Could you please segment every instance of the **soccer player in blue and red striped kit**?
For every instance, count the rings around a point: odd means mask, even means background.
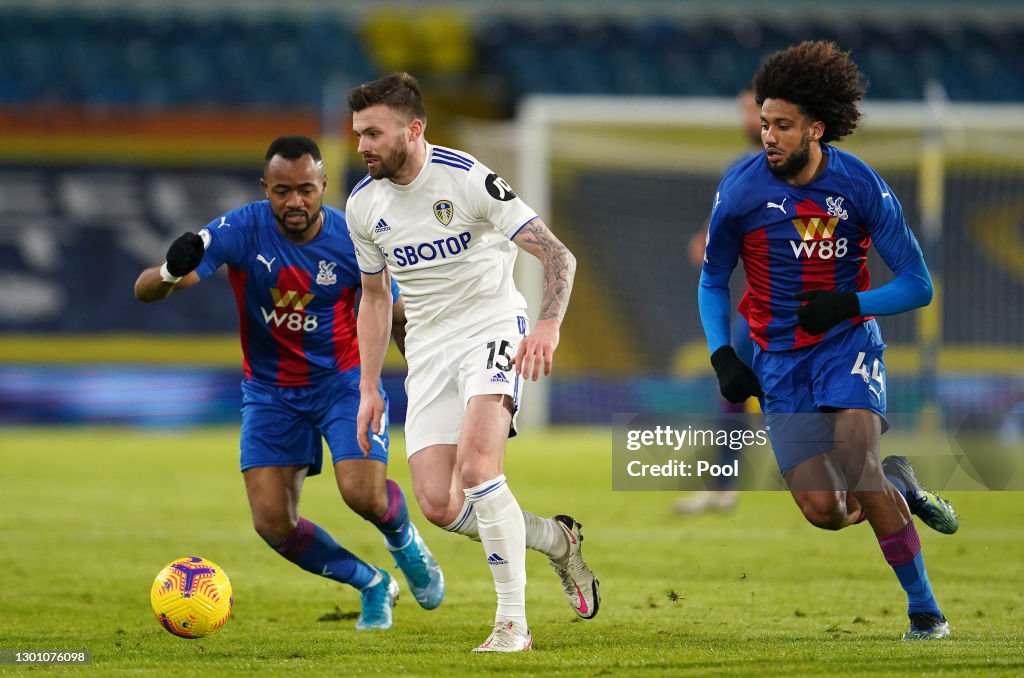
[[[386,427],[374,437],[368,455],[359,450],[356,433],[360,375],[355,306],[361,279],[343,212],[322,204],[327,178],[318,145],[309,137],[287,136],[276,139],[267,149],[261,182],[267,199],[243,206],[213,220],[198,233],[185,233],[171,244],[164,263],[145,269],[136,281],[135,294],[142,301],[156,301],[201,282],[224,264],[236,299],[244,361],[240,460],[255,530],[275,551],[309,572],[352,586],[361,592],[362,609],[356,629],[389,629],[399,586],[385,570],[369,565],[339,544],[324,529],[297,513],[304,478],[321,472],[324,438],[331,449],[337,485],[345,503],[379,530],[419,604],[429,610],[441,604],[445,588],[442,572],[411,521],[401,487],[386,477],[389,440]],[[394,305],[396,340],[404,351],[404,311],[400,300]]]
[[[772,54],[758,71],[753,82],[761,112],[763,152],[737,165],[724,176],[715,195],[698,296],[700,314],[722,394],[732,403],[759,396],[777,462],[796,503],[810,523],[824,529],[837,530],[867,520],[885,557],[907,594],[910,626],[903,639],[939,639],[949,635],[949,626],[932,593],[912,514],[942,533],[956,532],[959,520],[948,502],[922,487],[907,459],[893,456],[879,461],[880,436],[887,426],[884,345],[874,316],[905,312],[929,304],[933,287],[919,245],[907,224],[898,199],[881,177],[861,160],[830,145],[853,132],[861,115],[856,105],[864,91],[863,79],[855,63],[832,42],[807,41]],[[741,257],[749,284],[739,309],[750,324],[755,350],[752,368],[739,359],[729,343],[729,278]],[[896,276],[888,283],[871,290],[865,254],[872,244]]]

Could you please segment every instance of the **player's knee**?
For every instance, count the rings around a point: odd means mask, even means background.
[[[290,519],[285,515],[278,515],[254,513],[252,517],[253,519],[253,526],[258,535],[267,542],[273,545],[279,544],[287,539],[295,529],[297,522]]]
[[[500,455],[479,452],[475,454],[468,455],[460,462],[459,469],[464,486],[468,488],[476,487],[494,479],[501,474],[500,463]]]
[[[845,526],[845,515],[841,512],[816,509],[809,510],[805,508],[803,512],[806,519],[814,526],[826,530],[838,530]]]
[[[348,507],[366,520],[376,520],[388,510],[388,499],[386,490],[374,491],[368,488],[344,491],[342,497]]]
[[[472,466],[461,468],[463,484],[468,488],[476,487],[494,478],[498,474],[494,473],[489,473],[486,469]]]
[[[803,493],[796,498],[799,507],[808,522],[821,529],[832,530],[842,529],[846,522],[846,508],[841,493],[833,492],[815,492],[811,493]]]

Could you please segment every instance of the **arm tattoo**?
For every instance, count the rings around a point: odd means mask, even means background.
[[[576,259],[572,254],[538,218],[529,222],[523,229],[526,242],[536,247],[539,251],[538,257],[542,262],[544,271],[543,292],[539,320],[555,319],[561,322],[565,314],[571,292],[576,265]]]

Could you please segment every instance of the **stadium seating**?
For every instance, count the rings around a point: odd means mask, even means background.
[[[445,119],[513,115],[522,96],[532,93],[733,97],[769,53],[806,38],[832,39],[853,52],[870,82],[869,99],[921,100],[928,80],[938,81],[955,102],[1024,102],[1024,13],[1007,0],[1005,12],[962,11],[948,21],[928,3],[899,0],[888,11],[818,11],[773,6],[741,13],[715,7],[717,0],[665,2],[665,8],[602,13],[580,1],[572,12],[551,1],[544,10],[509,7],[497,14],[464,2],[465,12],[423,5],[401,12],[390,6],[320,0],[300,3],[146,3],[51,1],[0,5],[0,121],[7,135],[0,182],[0,283],[13,290],[0,302],[0,331],[88,337],[108,332],[232,336],[237,327],[228,285],[211,285],[202,296],[174,296],[156,313],[140,313],[129,284],[141,267],[159,259],[170,237],[260,193],[249,159],[236,145],[283,131],[327,130],[349,87],[395,69],[408,69],[425,81],[430,110],[440,110],[429,138],[444,145]],[[575,308],[566,325],[561,372],[552,380],[549,419],[558,423],[607,423],[611,412],[715,411],[716,387],[707,368],[693,294],[697,272],[689,267],[649,266],[649,251],[683,252],[717,180],[717,169],[684,173],[581,166],[562,166],[551,208],[563,238],[602,280],[577,279]],[[954,410],[1004,411],[1024,400],[1024,383],[1013,369],[1024,328],[1003,306],[1023,289],[1011,232],[1021,178],[1015,167],[1004,177],[992,173],[948,172],[944,238],[934,253],[940,271],[954,271],[972,283],[942,287],[944,348],[978,352],[995,345],[1004,357],[980,376],[963,370],[936,375],[900,368],[888,397],[892,412],[918,412],[927,396]],[[99,401],[92,371],[84,367],[64,386],[54,387],[52,366],[44,365],[33,375],[9,358],[0,362],[0,421],[142,421],[151,416],[130,397]],[[237,414],[237,368],[232,357],[219,376],[200,375],[187,388],[211,394],[197,399],[206,415],[164,408],[152,415],[156,422],[227,420]],[[885,173],[915,227],[921,221],[917,169],[900,166]],[[886,338],[904,348],[918,340],[918,322],[908,315],[885,319]],[[170,151],[180,133],[194,149],[214,139],[215,166]],[[389,376],[393,421],[401,422],[405,404],[398,374]],[[696,343],[703,373],[676,359]],[[646,213],[672,218],[638,218],[638,199],[622,200],[621,195],[641,196]],[[621,224],[630,223],[633,248],[621,248]],[[166,381],[146,371],[140,384]],[[129,377],[120,366],[111,369],[114,381]],[[110,132],[132,123],[123,140]],[[334,185],[351,186],[355,178],[343,175]],[[595,327],[613,327],[597,342]],[[163,394],[146,385],[152,403]],[[644,270],[641,283],[629,272]]]
[[[940,22],[909,18],[884,23],[872,18],[832,20],[788,16],[729,18],[707,14],[660,16],[488,15],[459,16],[443,10],[358,15],[180,14],[21,9],[8,6],[0,11],[0,28],[9,39],[0,44],[0,103],[126,104],[156,107],[171,105],[319,105],[325,85],[362,82],[390,69],[406,68],[419,74],[461,78],[466,88],[482,80],[502,83],[509,101],[528,93],[559,93],[728,96],[744,85],[763,58],[772,51],[804,38],[831,38],[854,52],[871,83],[870,96],[880,99],[919,99],[929,77],[942,83],[952,100],[1024,101],[1024,20],[993,21],[980,14],[972,21]]]
[[[355,28],[332,17],[310,17],[296,20],[265,16],[248,17],[232,16],[215,17],[174,15],[42,13],[7,9],[0,13],[0,28],[17,38],[3,42],[0,52],[5,67],[0,75],[0,103],[41,102],[64,104],[132,104],[150,107],[203,104],[260,105],[318,104],[323,86],[336,81],[361,82],[374,75]]]
[[[871,83],[871,96],[881,99],[920,99],[924,84],[930,77],[944,84],[952,100],[1020,101],[1024,80],[1019,76],[1022,57],[1019,46],[1024,38],[1024,26],[982,23],[938,29],[933,24],[896,22],[890,27],[875,23],[840,24],[796,22],[651,19],[612,22],[524,21],[495,21],[481,26],[477,34],[483,62],[503,71],[518,93],[559,91],[604,94],[623,93],[657,95],[728,95],[745,85],[765,56],[780,48],[806,38],[828,38],[853,51]]]

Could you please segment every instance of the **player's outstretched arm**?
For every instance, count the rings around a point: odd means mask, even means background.
[[[194,271],[202,261],[205,251],[202,238],[198,235],[188,232],[178,237],[169,247],[165,262],[145,269],[136,280],[134,292],[137,299],[144,302],[152,302],[164,299],[176,290],[188,288],[199,282],[200,278]]]
[[[536,326],[520,344],[513,362],[517,372],[532,380],[538,379],[543,368],[544,375],[550,375],[553,362],[553,355],[559,341],[559,328],[567,309],[576,268],[576,260],[572,253],[558,240],[541,219],[535,218],[525,225],[515,236],[513,242],[542,262],[544,272],[542,302]]]
[[[381,272],[374,274],[363,273],[361,277],[362,294],[357,319],[357,330],[360,358],[360,402],[357,417],[357,440],[363,455],[368,455],[371,449],[369,434],[371,426],[375,433],[381,433],[382,420],[385,413],[385,405],[378,388],[391,327],[393,300],[388,276]]]

